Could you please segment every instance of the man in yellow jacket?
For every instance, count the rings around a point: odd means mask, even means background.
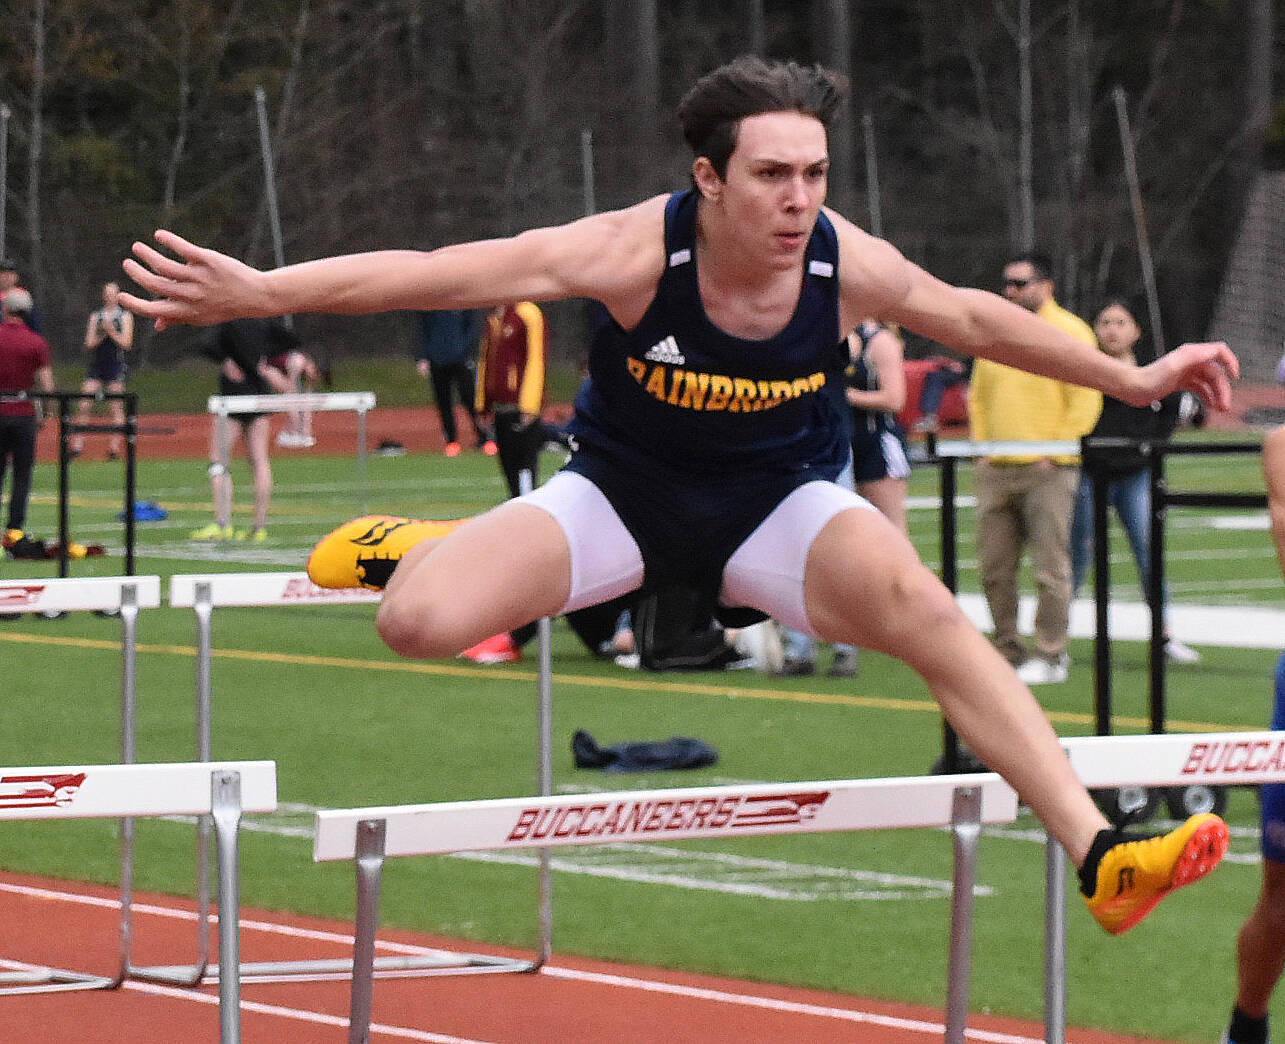
[[[978,520],[978,551],[982,585],[994,624],[994,643],[1028,685],[1063,682],[1068,676],[1069,658],[1066,653],[1071,586],[1069,527],[1079,476],[1078,455],[1021,454],[979,458],[975,474]],[[971,438],[976,441],[1076,441],[1092,429],[1101,410],[1101,393],[979,358],[974,368],[969,397]],[[1096,339],[1090,326],[1055,302],[1049,258],[1037,253],[1015,256],[1004,268],[1004,296],[1060,329],[1096,347]],[[1023,551],[1029,550],[1037,591],[1034,656],[1029,654],[1018,633],[1018,571]]]

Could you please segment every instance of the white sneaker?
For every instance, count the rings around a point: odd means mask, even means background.
[[[779,672],[785,659],[780,632],[775,622],[769,619],[742,629],[735,635],[734,644],[738,652],[744,657],[751,659],[758,670],[771,674]]]
[[[1029,686],[1061,683],[1067,681],[1069,674],[1069,656],[1063,653],[1053,662],[1041,656],[1032,656],[1016,667],[1017,675],[1022,682]]]
[[[1177,639],[1170,638],[1165,641],[1164,650],[1166,659],[1174,663],[1187,664],[1201,662],[1202,656],[1198,651]]]

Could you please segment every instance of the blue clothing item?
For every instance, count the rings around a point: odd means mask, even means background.
[[[936,417],[947,390],[952,387],[967,383],[970,378],[973,359],[969,358],[960,372],[944,366],[931,370],[925,374],[919,398],[919,411],[925,417]]]
[[[1150,509],[1150,473],[1144,469],[1128,476],[1110,481],[1107,485],[1108,505],[1114,508],[1128,539],[1139,572],[1144,602],[1149,587]],[[1093,517],[1093,482],[1089,475],[1082,473],[1073,513],[1070,539],[1072,570],[1072,592],[1078,592],[1088,571],[1092,557]],[[1167,592],[1162,598],[1167,602]]]
[[[104,383],[124,380],[126,372],[125,357],[123,349],[109,338],[106,339],[92,350],[86,376]]]
[[[416,359],[427,361],[431,366],[458,363],[473,357],[479,344],[480,330],[479,312],[475,310],[418,311],[416,328],[417,336]]]
[[[1285,865],[1285,784],[1263,784],[1260,790],[1261,848],[1264,859]],[[1277,662],[1274,678],[1275,700],[1271,728],[1277,730],[1285,729],[1285,653]]]
[[[701,303],[696,264],[696,194],[688,191],[672,194],[665,209],[665,249],[668,260],[650,307],[634,329],[627,332],[607,314],[593,337],[588,379],[579,393],[570,430],[578,448],[566,467],[588,478],[602,491],[643,552],[647,587],[681,582],[716,591],[727,558],[793,489],[813,480],[834,480],[850,453],[842,397],[846,348],[841,349],[838,326],[838,243],[832,224],[821,214],[805,250],[805,273],[794,314],[783,330],[766,340],[749,340],[725,333],[708,318]]]

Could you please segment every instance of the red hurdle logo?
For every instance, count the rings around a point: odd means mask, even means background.
[[[781,826],[799,824],[813,819],[830,796],[829,790],[816,792],[794,793],[747,798],[737,812],[729,825],[733,828],[759,826]]]
[[[0,776],[0,808],[21,808],[62,807],[70,805],[86,778],[86,773],[76,773],[35,775],[16,775]]]
[[[0,610],[5,610],[17,607],[27,607],[37,604],[40,600],[40,595],[45,591],[45,585],[0,585]]]

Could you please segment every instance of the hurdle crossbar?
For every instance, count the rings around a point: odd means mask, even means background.
[[[204,762],[211,757],[212,683],[212,621],[214,607],[316,606],[379,603],[382,592],[354,589],[323,589],[314,584],[304,572],[255,572],[247,573],[177,574],[170,578],[169,606],[194,609],[197,629],[196,712],[197,759]],[[475,954],[438,954],[426,956],[380,957],[378,968],[433,975],[504,971],[532,971],[547,958],[549,947],[548,867],[541,869],[541,900],[539,912],[540,953],[534,961]],[[196,985],[219,977],[219,965],[209,963],[209,928],[210,894],[206,853],[208,822],[199,819],[197,829],[197,956],[194,964],[130,969],[135,976],[178,985]],[[351,962],[342,960],[293,960],[246,963],[239,967],[242,981],[269,981],[351,975]],[[551,747],[546,736],[550,702],[548,663],[542,663],[540,698],[541,738],[538,749],[540,788],[548,789],[551,776]],[[540,647],[547,648],[548,637],[543,636]]]
[[[229,416],[253,413],[354,411],[357,418],[357,472],[358,486],[361,491],[361,511],[366,511],[366,414],[376,406],[376,396],[372,391],[357,392],[293,393],[261,395],[211,396],[207,402],[207,411],[215,417],[219,462],[226,472],[228,465],[229,440],[226,436],[226,426]]]
[[[44,820],[84,818],[125,818],[176,815],[208,815],[214,818],[218,842],[221,952],[234,958],[239,952],[239,829],[242,812],[270,812],[277,808],[275,763],[268,761],[223,762],[0,768],[0,820]],[[117,988],[129,977],[132,898],[132,877],[122,873],[119,934],[121,960],[117,974],[108,976],[51,968],[0,974],[0,995]],[[239,980],[233,975],[220,983],[220,1042],[234,1044],[240,1040]]]
[[[514,798],[320,811],[316,817],[314,860],[353,860],[358,881],[349,1044],[367,1044],[369,1037],[379,896],[383,864],[388,857],[496,849],[541,848],[637,841],[710,840],[763,835],[952,826],[955,831],[955,892],[952,916],[946,1035],[947,1044],[963,1044],[965,1027],[972,896],[980,824],[1014,821],[1017,811],[1016,794],[998,776],[989,773],[967,776],[800,782]]]
[[[1132,786],[1184,787],[1194,785],[1250,785],[1285,782],[1285,730],[1217,733],[1063,738],[1062,745],[1078,777],[1090,789]],[[1066,857],[1057,841],[1050,837],[1047,843],[1045,933],[1045,1036],[1047,1044],[1065,1044],[1066,964]]]

